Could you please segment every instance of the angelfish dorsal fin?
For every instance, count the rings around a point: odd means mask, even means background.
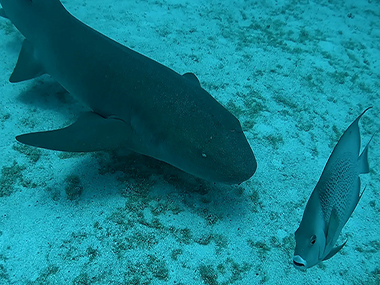
[[[338,158],[343,156],[345,152],[349,151],[355,154],[359,155],[360,147],[361,144],[360,139],[360,133],[358,124],[360,119],[368,110],[373,107],[369,107],[360,114],[351,124],[346,130],[341,137],[335,147],[329,159],[328,164],[332,161],[336,161]],[[366,154],[362,157],[361,166],[360,164],[361,171],[365,171],[367,167],[363,164],[368,163],[366,159]],[[367,172],[360,172],[365,173]]]
[[[32,44],[28,40],[24,40],[16,65],[12,74],[9,80],[10,82],[14,83],[22,81],[31,79],[39,76],[45,73],[41,64],[35,59],[34,54],[34,48]]]

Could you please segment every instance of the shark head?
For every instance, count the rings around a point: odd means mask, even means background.
[[[123,119],[132,129],[134,141],[130,147],[133,151],[147,155],[168,163],[186,172],[209,181],[230,184],[238,184],[250,178],[256,170],[257,166],[255,157],[241,127],[239,120],[218,102],[204,89],[200,85],[195,75],[188,73],[182,76],[168,71],[165,78],[165,69],[158,74],[158,79],[147,93],[166,94],[155,97],[151,101],[143,100],[144,105],[135,105],[133,115],[128,118]],[[170,73],[171,78],[169,87],[160,83],[166,81]],[[165,99],[166,103],[162,104]]]
[[[183,170],[196,176],[211,181],[229,184],[238,184],[250,178],[256,170],[257,166],[256,160],[238,121],[236,119],[236,126],[232,128],[219,128],[217,132],[209,133],[209,135],[200,132],[198,136],[193,135],[191,141],[186,142],[187,146],[179,148],[174,146],[170,150],[178,149],[178,157],[167,156],[173,159],[172,164]],[[195,136],[198,139],[194,140]]]
[[[141,118],[137,116],[131,119],[131,125],[136,138],[143,138],[138,142],[134,142],[131,149],[137,152],[148,155],[168,163],[186,172],[209,181],[230,184],[238,184],[250,178],[256,170],[257,166],[256,160],[251,148],[243,132],[239,120],[217,102],[202,88],[197,88],[198,92],[205,93],[199,99],[199,104],[204,108],[197,107],[198,102],[190,100],[179,107],[164,111],[165,117],[159,121],[157,114],[155,120],[146,120],[149,114]],[[176,122],[171,121],[170,117],[176,117]],[[169,117],[169,112],[177,114]]]

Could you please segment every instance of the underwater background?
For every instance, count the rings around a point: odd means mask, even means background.
[[[238,118],[258,161],[258,169],[253,177],[240,185],[230,186],[209,183],[193,177],[163,163],[138,155],[122,157],[106,152],[79,154],[43,150],[18,144],[14,138],[17,134],[60,128],[73,122],[85,108],[48,75],[22,83],[10,84],[8,80],[17,60],[23,37],[7,19],[0,19],[0,121],[1,133],[0,150],[0,284],[205,284],[209,285],[250,284],[380,284],[380,134],[375,135],[369,149],[370,174],[362,175],[362,188],[366,190],[356,209],[341,233],[338,244],[348,239],[346,246],[333,258],[303,272],[293,268],[294,233],[300,222],[307,201],[333,148],[344,131],[366,107],[373,106],[360,121],[363,147],[379,128],[380,88],[380,0],[322,1],[209,1],[149,0],[145,1],[97,0],[61,1],[73,15],[100,32],[180,73],[194,72],[204,88]]]

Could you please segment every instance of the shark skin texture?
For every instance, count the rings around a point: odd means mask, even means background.
[[[202,88],[196,76],[191,73],[181,75],[167,67],[116,42],[86,25],[70,14],[58,0],[0,0],[3,9],[0,14],[12,22],[25,38],[16,66],[10,78],[10,82],[18,82],[34,78],[46,73],[50,75],[56,80],[69,92],[92,110],[79,116],[78,120],[68,127],[50,131],[24,134],[16,137],[19,142],[32,146],[59,151],[82,152],[121,149],[127,149],[165,162],[195,176],[209,181],[230,184],[238,184],[248,179],[255,173],[257,166],[256,159],[237,118],[228,111]]]

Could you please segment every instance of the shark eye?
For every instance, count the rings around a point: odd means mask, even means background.
[[[313,235],[310,240],[310,244],[313,245],[315,244],[316,240],[316,235]]]

